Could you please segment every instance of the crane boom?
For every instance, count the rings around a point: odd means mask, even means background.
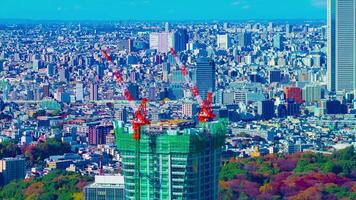
[[[200,107],[200,110],[198,114],[198,118],[199,122],[204,123],[209,121],[215,118],[216,115],[213,113],[212,106],[212,99],[213,93],[208,91],[206,99],[203,102],[202,98],[199,93],[197,86],[193,83],[188,74],[187,67],[183,64],[178,56],[176,51],[172,48],[170,48],[170,51],[174,57],[179,67],[179,68],[183,75],[187,84],[188,84],[191,91],[193,95],[198,103]]]
[[[122,76],[118,70],[114,70],[114,71],[113,75],[123,92],[124,97],[130,102],[131,106],[135,111],[135,117],[132,122],[133,134],[133,138],[135,141],[135,167],[134,165],[135,171],[135,199],[138,200],[140,199],[140,148],[141,128],[142,126],[150,124],[150,122],[147,118],[147,104],[148,100],[146,98],[142,98],[140,106],[136,109],[136,105],[134,102],[133,96],[132,95],[124,81]],[[106,59],[109,63],[110,67],[115,65],[111,62],[111,58],[105,50],[101,50]]]

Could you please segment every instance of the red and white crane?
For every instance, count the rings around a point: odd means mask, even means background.
[[[133,134],[133,139],[136,141],[135,156],[135,199],[139,199],[140,197],[140,178],[139,180],[140,174],[139,169],[140,148],[141,128],[142,126],[150,124],[150,122],[147,118],[147,104],[148,100],[146,98],[142,98],[141,101],[140,105],[136,110],[136,105],[133,97],[127,86],[124,81],[122,76],[118,70],[114,68],[114,70],[113,74],[118,84],[123,91],[123,94],[126,99],[126,100],[130,102],[131,106],[135,111],[135,116],[132,122]],[[109,63],[109,65],[114,67],[116,66],[112,63],[111,59],[106,50],[102,50],[102,52],[106,59]]]
[[[212,106],[212,99],[213,95],[212,92],[208,92],[207,95],[206,99],[203,101],[201,96],[200,95],[197,87],[192,81],[189,76],[186,66],[183,64],[178,56],[176,51],[172,48],[170,48],[170,51],[174,57],[176,62],[178,65],[180,70],[184,77],[186,83],[188,84],[191,91],[193,95],[198,103],[200,107],[200,110],[198,114],[198,118],[199,122],[204,123],[210,121],[214,119],[216,115],[213,113]]]

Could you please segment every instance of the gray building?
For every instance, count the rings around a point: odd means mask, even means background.
[[[21,158],[2,158],[4,159],[0,160],[0,174],[1,180],[0,185],[5,185],[14,180],[24,179],[25,177],[25,159]]]
[[[347,92],[356,90],[356,32],[355,28],[356,22],[356,0],[328,0],[328,20],[327,24],[328,30],[328,62],[327,60],[328,68],[328,89],[331,91],[345,91]]]
[[[238,34],[238,45],[243,48],[251,46],[252,42],[252,34],[248,32],[242,32]]]
[[[196,73],[196,79],[197,87],[199,91],[202,98],[205,99],[209,91],[214,92],[215,90],[215,63],[211,60],[208,58],[202,57],[197,60]]]
[[[85,187],[84,188],[84,199],[87,200],[124,200],[125,198],[124,185],[124,177],[122,176],[95,176],[95,182],[92,184]]]

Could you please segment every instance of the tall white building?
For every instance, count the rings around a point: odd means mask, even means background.
[[[328,90],[339,92],[344,91],[348,92],[356,90],[356,28],[355,30],[356,22],[356,0],[328,0],[328,74]]]
[[[168,32],[164,32],[160,33],[156,32],[154,33],[150,33],[149,39],[149,43],[150,49],[154,49],[158,51],[159,52],[164,53],[168,52],[170,47],[173,47],[174,41],[174,37],[173,33]]]
[[[222,35],[217,35],[217,45],[219,49],[227,49],[231,47],[231,41],[228,35],[226,34]]]
[[[76,88],[75,93],[76,101],[83,101],[84,99],[84,90],[83,83],[78,82],[77,84],[76,82]]]

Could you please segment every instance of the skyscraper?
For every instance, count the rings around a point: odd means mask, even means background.
[[[76,88],[75,93],[76,97],[76,101],[83,101],[84,97],[83,90],[83,83],[78,82],[77,84],[76,82]]]
[[[202,98],[205,99],[209,91],[214,92],[215,90],[215,63],[211,60],[210,59],[205,57],[200,57],[202,58],[198,58],[196,66],[197,70],[196,71],[196,79],[197,87],[199,91]]]
[[[251,46],[252,42],[252,38],[251,33],[247,32],[241,32],[240,34],[239,32],[238,39],[238,45],[243,48],[245,48]]]
[[[275,36],[274,34],[273,41],[273,47],[279,50],[281,50],[283,48],[283,44],[282,37],[280,34],[276,34]]]
[[[345,91],[347,92],[356,90],[356,16],[356,0],[328,0],[328,39],[328,89],[331,91]]]
[[[150,33],[149,39],[149,43],[150,49],[154,49],[158,51],[159,52],[164,53],[168,52],[170,47],[173,47],[174,40],[173,39],[173,34],[168,32],[165,32],[161,33]]]
[[[217,35],[217,44],[218,48],[222,49],[226,49],[225,50],[231,47],[231,41],[228,35],[226,34],[222,35]]]
[[[186,29],[178,29],[178,30],[174,32],[173,38],[174,44],[174,49],[177,51],[182,51],[186,50],[186,46],[188,42],[189,38],[188,34]]]
[[[90,101],[94,101],[98,100],[98,85],[95,83],[91,83],[90,86],[90,92],[89,90],[90,96]]]

